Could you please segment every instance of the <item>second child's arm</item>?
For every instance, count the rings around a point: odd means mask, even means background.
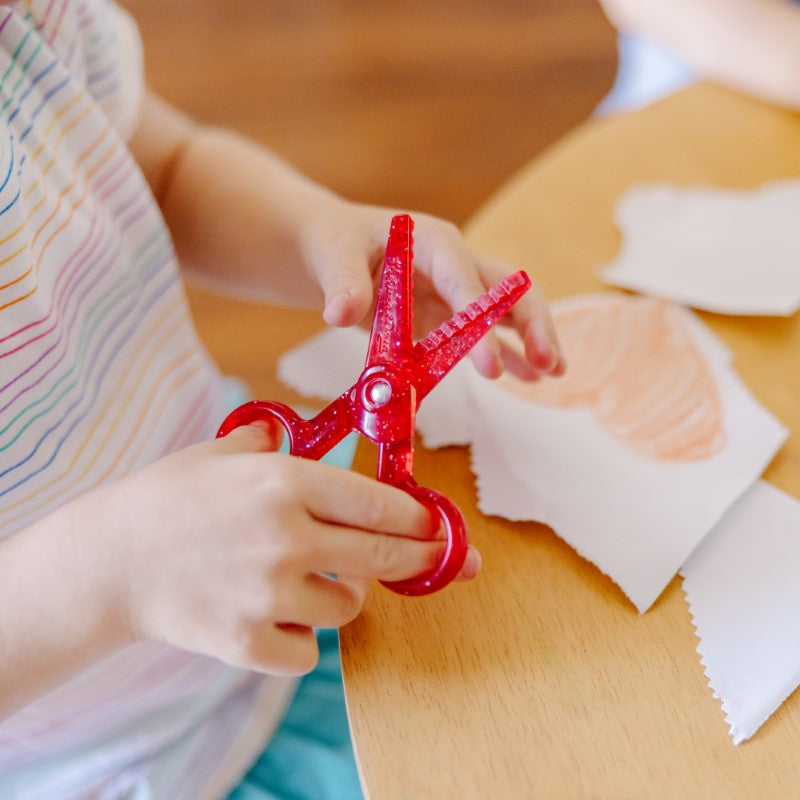
[[[785,107],[800,109],[800,5],[788,0],[652,0],[600,0],[612,23],[621,31],[646,36],[659,42],[674,52],[703,77]]]

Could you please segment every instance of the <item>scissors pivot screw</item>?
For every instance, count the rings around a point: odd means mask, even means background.
[[[253,401],[234,410],[221,425],[218,435],[222,436],[241,425],[264,419],[276,420],[287,431],[291,454],[318,460],[350,432],[356,430],[379,446],[377,479],[400,488],[422,503],[444,527],[444,550],[438,564],[430,571],[404,580],[383,582],[389,589],[404,595],[422,595],[437,591],[456,578],[465,560],[468,546],[464,519],[455,504],[442,494],[417,484],[412,475],[415,413],[421,401],[490,328],[504,316],[531,285],[524,271],[511,274],[415,344],[412,339],[412,296],[413,220],[407,215],[398,215],[392,220],[364,371],[355,383],[312,419],[302,419],[289,406],[273,401]]]
[[[367,398],[371,405],[376,408],[384,406],[388,403],[392,395],[392,388],[389,382],[382,379],[377,380],[368,387]]]

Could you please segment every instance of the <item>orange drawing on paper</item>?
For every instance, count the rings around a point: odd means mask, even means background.
[[[669,303],[659,300],[615,295],[591,305],[555,312],[555,323],[568,366],[567,373],[561,378],[529,384],[507,375],[500,380],[508,391],[534,404],[563,409],[590,408],[607,432],[642,454],[666,461],[693,461],[711,457],[725,447],[724,413],[716,383],[707,363],[697,346],[682,311]]]

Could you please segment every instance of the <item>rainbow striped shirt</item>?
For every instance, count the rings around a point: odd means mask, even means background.
[[[222,382],[191,324],[170,237],[157,206],[125,143],[135,126],[143,92],[141,45],[133,20],[106,0],[32,0],[0,6],[0,539],[13,534],[43,514],[91,488],[120,478],[168,453],[211,437],[224,412]],[[234,783],[265,742],[284,707],[292,683],[255,675],[157,643],[142,643],[117,654],[0,723],[0,798],[170,798],[217,798]]]

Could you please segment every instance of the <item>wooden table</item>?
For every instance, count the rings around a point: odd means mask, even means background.
[[[466,448],[428,452],[419,447],[414,468],[418,482],[448,493],[464,511],[472,537],[485,558],[480,579],[423,599],[405,599],[378,588],[360,618],[342,631],[343,667],[353,734],[365,783],[372,800],[566,798],[784,798],[800,796],[800,693],[795,693],[747,744],[732,746],[718,701],[712,697],[695,649],[697,642],[678,579],[674,580],[652,609],[640,617],[612,582],[542,525],[513,523],[478,514]],[[550,298],[602,289],[594,269],[614,256],[620,240],[611,220],[614,198],[638,180],[749,188],[769,180],[800,175],[800,118],[708,86],[697,86],[632,115],[587,123],[520,173],[470,222],[467,236],[475,247],[532,272]],[[703,318],[737,355],[737,368],[756,396],[793,430],[789,441],[765,475],[767,479],[800,498],[800,314],[790,319],[736,318],[702,314]],[[360,448],[356,468],[373,470],[371,448]]]

